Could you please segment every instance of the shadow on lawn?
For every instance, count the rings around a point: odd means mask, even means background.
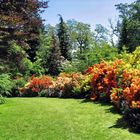
[[[86,98],[82,100],[81,103],[87,103],[92,102],[90,103],[98,104],[104,106],[111,106],[111,104],[110,103],[103,100],[94,101],[90,100],[92,99]]]
[[[109,127],[109,129],[116,128],[123,129],[127,129],[129,132],[137,134],[140,134],[140,132],[131,128],[126,121],[123,116],[123,114],[120,119],[119,117],[118,121],[117,119],[114,125]],[[110,108],[106,109],[106,113],[110,113],[110,112],[114,114],[120,114],[121,116],[121,112],[119,110],[109,103],[101,100],[102,101],[94,101],[94,102],[89,99],[85,99],[80,102],[82,103],[89,103],[90,102],[94,104],[98,104],[102,106],[110,106],[108,107]]]
[[[118,119],[113,126],[110,126],[109,129],[116,128],[120,128],[118,129],[122,128],[120,129],[126,129],[130,132],[136,134],[140,134],[140,131],[138,130],[136,130],[130,127],[125,120],[124,117],[122,117]]]
[[[117,128],[128,129],[129,128],[125,120],[123,119],[125,118],[120,117],[122,118],[120,118],[116,121],[114,125],[109,127],[110,129],[113,128]]]

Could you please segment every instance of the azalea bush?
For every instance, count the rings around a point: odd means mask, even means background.
[[[87,74],[91,75],[91,89],[92,87],[90,98],[93,100],[97,100],[102,99],[107,101],[111,101],[110,100],[111,91],[114,87],[115,89],[118,85],[117,81],[117,77],[119,73],[118,71],[120,66],[123,65],[123,61],[121,60],[116,60],[116,61],[112,63],[108,63],[104,61],[103,60],[100,64],[96,64],[91,67],[87,70]]]
[[[83,92],[81,91],[82,87],[82,80],[84,80],[84,75],[83,75],[80,73],[74,73],[70,74],[62,73],[55,79],[54,84],[54,91],[53,95],[58,96],[56,97],[71,98],[80,98],[84,96]]]
[[[29,81],[24,87],[19,89],[21,93],[21,96],[26,96],[33,97],[38,96],[39,92],[43,92],[41,91],[46,90],[53,84],[52,82],[52,78],[48,76],[42,76],[38,77],[32,76]]]
[[[36,96],[54,97],[72,98],[81,98],[85,96],[86,91],[88,91],[90,87],[89,88],[88,82],[89,84],[89,80],[86,80],[84,75],[83,75],[80,73],[74,73],[70,74],[62,73],[60,75],[55,78],[54,78],[47,76],[42,76],[38,77],[32,76],[29,81],[23,88],[19,88],[20,91],[22,96],[31,96],[29,97]]]
[[[119,80],[119,84],[118,88],[114,88],[112,91],[111,97],[111,101],[119,108],[120,108],[123,112],[122,107],[125,109],[126,107],[127,109],[130,108],[140,108],[139,104],[140,98],[140,84],[139,86],[140,80],[140,71],[136,70],[132,72],[127,72],[124,70]],[[125,100],[125,107],[121,105],[122,100],[124,102]]]

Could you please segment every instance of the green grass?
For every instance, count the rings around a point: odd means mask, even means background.
[[[112,113],[112,106],[108,105],[104,105],[88,102],[83,102],[83,100],[67,99],[43,98],[12,98],[7,100],[6,104],[0,105],[0,140],[140,140],[140,134],[130,133],[127,129],[122,128],[120,125],[116,124],[117,120],[122,117],[116,113]]]

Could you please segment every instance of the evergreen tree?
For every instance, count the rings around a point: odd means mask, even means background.
[[[68,32],[67,27],[64,21],[63,20],[62,16],[60,15],[59,14],[60,18],[60,22],[58,26],[58,36],[60,44],[60,48],[62,56],[66,59],[69,60],[71,59],[70,50],[70,42]]]
[[[63,58],[61,55],[61,50],[60,52],[59,44],[55,35],[54,34],[53,32],[52,36],[51,47],[50,51],[50,55],[48,59],[48,70],[49,74],[54,75],[52,76],[57,76],[59,73],[60,72],[59,69],[61,66],[61,65]]]
[[[119,18],[120,16],[120,20],[121,26],[117,27],[120,28],[119,33],[119,51],[123,50],[122,49],[122,46],[125,46],[129,52],[133,52],[136,48],[136,47],[140,45],[140,0],[136,0],[136,1],[130,4],[121,4],[123,3],[116,5],[116,6],[120,13]]]
[[[127,21],[128,22],[127,18],[124,18],[122,22],[122,27],[121,27],[119,39],[118,50],[119,54],[123,49],[123,47],[126,47],[127,50],[129,50],[128,45],[130,40],[128,38],[128,31],[127,27],[128,29],[127,25],[128,27],[127,23],[128,25]]]

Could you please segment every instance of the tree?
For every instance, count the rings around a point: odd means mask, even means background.
[[[39,45],[39,36],[40,32],[39,31],[43,24],[42,25],[42,20],[40,17],[40,13],[44,11],[41,9],[43,9],[48,7],[48,3],[44,1],[45,2],[41,2],[38,0],[0,0],[0,66],[4,67],[4,72],[10,72],[14,76],[18,73],[25,74],[30,73],[30,69],[32,66],[32,62],[35,61],[35,57],[36,51]]]
[[[108,42],[108,32],[109,32],[107,28],[106,28],[100,24],[96,24],[95,30],[94,33],[95,31],[94,38],[95,36],[95,41],[99,43],[106,42]]]
[[[58,35],[60,46],[61,53],[64,58],[68,60],[72,59],[71,58],[70,49],[70,42],[68,32],[67,27],[64,21],[63,20],[62,16],[60,15],[59,14],[60,18],[60,22],[58,26]]]
[[[109,36],[109,41],[112,47],[115,47],[117,42],[118,36],[118,28],[117,27],[119,23],[117,20],[116,24],[117,22],[117,26],[115,25],[114,24],[112,20],[110,19],[108,20],[109,24],[109,34],[108,32]]]
[[[128,28],[128,22],[127,18],[123,18],[122,24],[121,27],[120,35],[119,40],[118,48],[119,54],[123,49],[123,47],[126,47],[127,50],[131,50],[128,48],[127,48],[129,44],[130,41],[128,35],[128,31],[127,26]]]
[[[40,33],[40,37],[39,41],[40,39],[40,44],[38,49],[36,53],[37,54],[36,57],[36,61],[35,63],[39,64],[42,68],[47,69],[49,61],[48,63],[48,60],[50,51],[52,44],[52,33],[56,35],[55,30],[56,30],[55,27],[54,27],[50,25],[46,25],[44,31],[43,29]]]
[[[81,53],[82,53],[87,49],[88,49],[90,44],[93,39],[93,35],[90,28],[90,25],[80,22],[79,22],[75,20],[69,20],[67,23],[70,35],[70,39],[72,47],[74,51],[76,50],[80,52]]]
[[[56,37],[54,33],[52,33],[51,47],[50,54],[48,60],[48,70],[49,74],[54,75],[52,76],[57,76],[59,73],[60,72],[59,69],[61,66],[61,64],[64,58],[62,57],[61,52],[59,46],[59,44]]]
[[[136,47],[140,45],[140,0],[138,0],[130,4],[122,4],[116,5],[116,6],[120,13],[120,20],[121,26],[119,34],[119,49],[121,52],[122,46],[126,45],[125,46],[129,52],[133,52],[136,48]]]
[[[33,45],[34,46],[38,45],[39,32],[39,28],[42,27],[42,21],[39,15],[40,12],[42,12],[41,8],[47,8],[47,2],[40,2],[37,0],[0,0],[0,41],[0,45],[5,46],[9,46],[11,41],[13,40],[15,41],[26,50],[31,49]],[[31,53],[31,60],[33,60],[33,56]]]

